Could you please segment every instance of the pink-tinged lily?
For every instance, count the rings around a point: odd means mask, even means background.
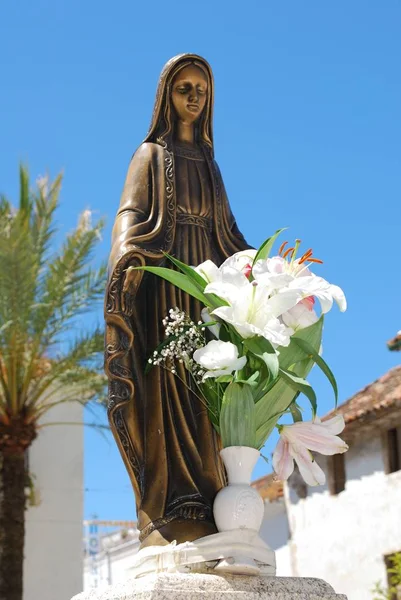
[[[313,258],[312,254],[312,250],[308,250],[300,259],[294,259],[290,253],[291,260],[286,260],[286,256],[289,251],[296,251],[296,248],[291,248],[282,255],[257,261],[253,266],[252,273],[256,281],[264,285],[269,289],[271,294],[277,294],[279,295],[287,290],[297,290],[302,296],[302,300],[316,299],[320,301],[322,313],[327,313],[332,307],[334,301],[336,302],[341,312],[345,312],[347,305],[345,295],[341,288],[312,273],[308,268],[311,263],[321,263],[322,261]]]
[[[252,267],[254,259],[258,251],[254,249],[248,249],[243,251],[238,252],[226,259],[223,263],[220,268],[223,269],[227,267],[233,268],[245,274],[248,279],[252,271]]]
[[[344,429],[345,424],[342,415],[338,415],[322,423],[318,417],[312,422],[298,422],[291,425],[279,426],[280,438],[273,455],[273,467],[280,480],[287,480],[294,470],[294,459],[297,464],[302,477],[309,486],[323,485],[326,479],[323,471],[312,456],[311,451],[326,455],[332,455],[348,451],[348,445],[337,435]]]
[[[313,310],[314,301],[313,297],[308,297],[301,301],[289,310],[282,314],[282,320],[285,325],[293,330],[294,332],[312,325],[319,320],[317,313]]]

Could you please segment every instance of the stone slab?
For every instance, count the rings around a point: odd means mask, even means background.
[[[98,590],[93,590],[76,595],[72,600],[347,600],[346,596],[336,594],[332,587],[322,580],[310,578],[297,578],[224,575],[204,574],[163,573],[150,575]]]

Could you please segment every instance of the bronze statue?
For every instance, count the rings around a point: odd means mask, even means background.
[[[109,416],[111,425],[135,491],[141,547],[193,540],[216,532],[212,511],[214,497],[226,479],[218,451],[218,444],[205,408],[198,399],[179,378],[189,383],[187,373],[182,365],[178,366],[178,377],[161,368],[154,368],[145,376],[144,371],[148,358],[163,339],[162,320],[171,308],[178,307],[188,313],[195,322],[200,318],[200,304],[161,278],[129,268],[141,265],[161,265],[166,262],[163,252],[168,252],[191,266],[210,258],[218,265],[231,254],[249,247],[237,227],[229,206],[220,172],[214,159],[212,122],[213,102],[213,78],[211,68],[203,58],[191,53],[173,57],[165,66],[160,77],[150,130],[131,161],[113,231],[109,278],[105,303],[106,335],[106,369],[109,379]]]

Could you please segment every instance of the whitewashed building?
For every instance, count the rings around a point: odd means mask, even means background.
[[[102,588],[106,586],[125,581],[127,577],[126,572],[132,565],[132,556],[138,552],[140,544],[139,539],[139,533],[135,526],[135,522],[101,521],[95,519],[84,523],[85,532],[84,541],[84,591],[94,588]],[[111,527],[111,531],[105,532]]]
[[[342,435],[350,447],[347,453],[330,457],[317,456],[317,460],[327,474],[327,486],[310,488],[303,484],[296,475],[285,489],[285,495],[290,535],[288,546],[291,575],[320,577],[332,585],[337,593],[345,593],[350,600],[369,600],[372,596],[371,591],[377,581],[387,585],[386,565],[391,555],[401,551],[401,367],[396,367],[358,393],[338,408],[343,415],[347,426]],[[282,563],[278,552],[279,574],[288,574],[288,559]]]
[[[64,403],[54,408],[47,414],[45,422],[60,423],[43,428],[28,453],[29,468],[32,475],[34,506],[29,507],[26,514],[26,531],[24,569],[24,600],[68,600],[82,590],[83,579],[82,532],[83,508],[83,445],[82,406],[77,403]],[[62,425],[66,422],[74,422],[78,425]]]
[[[314,488],[308,487],[296,472],[285,486],[271,474],[254,482],[253,486],[258,489],[265,502],[265,515],[260,534],[276,553],[277,574],[281,576],[310,576],[324,579],[339,593],[346,594],[349,600],[371,600],[371,591],[377,581],[386,586],[388,557],[401,550],[401,367],[396,367],[341,405],[338,410],[344,415],[346,426],[342,436],[351,447],[346,454],[329,457],[317,456],[317,460],[326,473],[327,485]],[[126,580],[126,570],[131,564],[132,556],[139,548],[137,532],[132,528],[129,539],[121,540],[121,533],[99,539],[99,553],[85,559],[85,589]]]

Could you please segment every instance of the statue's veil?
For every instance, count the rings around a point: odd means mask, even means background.
[[[203,111],[196,125],[196,133],[197,141],[206,144],[213,154],[213,117],[214,87],[213,74],[210,66],[205,59],[195,54],[191,54],[187,53],[178,55],[169,60],[165,65],[161,73],[158,84],[152,118],[149,130],[144,142],[165,143],[170,147],[173,128],[173,109],[171,99],[171,88],[172,82],[176,74],[182,69],[190,64],[194,64],[203,70],[208,80],[208,90],[206,103]]]

